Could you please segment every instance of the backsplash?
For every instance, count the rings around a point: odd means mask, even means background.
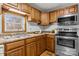
[[[44,26],[44,31],[51,31],[56,29],[57,27],[57,23],[53,23],[47,26]]]
[[[52,30],[57,28],[57,24],[56,23],[46,26],[42,26],[37,24],[33,22],[27,22],[27,32],[29,32],[40,31],[40,30],[43,31],[52,31]]]
[[[44,27],[37,24],[38,23],[31,22],[27,22],[27,32],[31,32],[44,30]]]

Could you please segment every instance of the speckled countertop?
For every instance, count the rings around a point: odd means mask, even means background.
[[[37,36],[48,34],[49,35],[56,35],[53,33],[45,33],[41,34],[28,34],[24,37],[22,36],[18,38],[15,37],[15,38],[6,39],[0,38],[0,44],[2,44],[15,41],[18,40],[20,40],[30,38]]]

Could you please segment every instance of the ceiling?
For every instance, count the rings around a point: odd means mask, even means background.
[[[48,12],[56,9],[69,6],[75,4],[73,3],[29,3],[30,6],[31,4],[31,6],[40,10],[44,12]]]

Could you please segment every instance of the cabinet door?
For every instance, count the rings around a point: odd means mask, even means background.
[[[37,24],[38,18],[38,10],[36,9],[34,9],[34,19]]]
[[[64,9],[60,9],[59,12],[59,14],[60,16],[64,15]]]
[[[36,55],[38,56],[42,53],[41,50],[41,44],[40,46],[41,42],[39,39],[36,43]]]
[[[31,17],[33,21],[34,19],[34,8],[32,8],[31,11]]]
[[[26,56],[36,56],[36,42],[32,42],[34,43],[31,43],[27,45],[26,46]]]
[[[60,15],[60,11],[58,10],[56,10],[56,14],[58,18]]]
[[[42,37],[41,40],[41,52],[43,53],[46,49],[46,42],[45,38]]]
[[[41,25],[48,25],[49,23],[49,13],[41,13]]]
[[[64,15],[70,14],[69,13],[69,8],[65,8],[64,11]]]
[[[32,13],[31,12],[32,7],[29,5],[28,6],[28,13]]]
[[[18,9],[22,11],[22,4],[20,3],[18,3]]]
[[[40,11],[38,9],[36,13],[37,23],[40,23],[41,15]]]
[[[0,2],[0,15],[2,12],[2,4]]]
[[[76,5],[72,5],[74,6],[69,7],[69,13],[77,13],[78,11],[78,6]]]
[[[47,40],[47,50],[52,51],[50,52],[55,52],[55,38],[52,38],[48,37]]]
[[[20,47],[19,47],[12,50],[6,52],[6,55],[9,56],[25,56],[25,50],[24,46]]]
[[[50,21],[49,19],[50,23],[53,23],[57,21],[57,16],[56,11],[54,11],[50,13]]]
[[[34,11],[34,18],[36,23],[39,23],[40,19],[40,15],[41,17],[40,12],[40,11],[36,9]]]
[[[53,12],[51,12],[50,15],[50,20],[49,20],[51,24],[53,21]]]
[[[22,3],[22,8],[21,6],[22,10],[23,11],[27,13],[28,13],[28,5],[24,3]]]
[[[37,39],[39,40],[36,42],[36,48],[37,48],[36,52],[38,56],[46,50],[46,38],[45,40],[43,36],[41,36]]]

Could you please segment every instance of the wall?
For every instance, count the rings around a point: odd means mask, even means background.
[[[57,23],[52,23],[54,24],[49,24],[48,26],[44,26],[44,30],[42,31],[51,31],[57,28]]]
[[[27,32],[31,32],[36,31],[44,30],[44,27],[37,24],[38,23],[31,22],[27,22],[26,20],[27,24],[26,29],[27,27]]]
[[[37,24],[33,22],[27,22],[27,32],[40,31],[40,30],[43,31],[52,31],[52,30],[57,28],[57,27],[56,23],[46,26],[42,26]]]

